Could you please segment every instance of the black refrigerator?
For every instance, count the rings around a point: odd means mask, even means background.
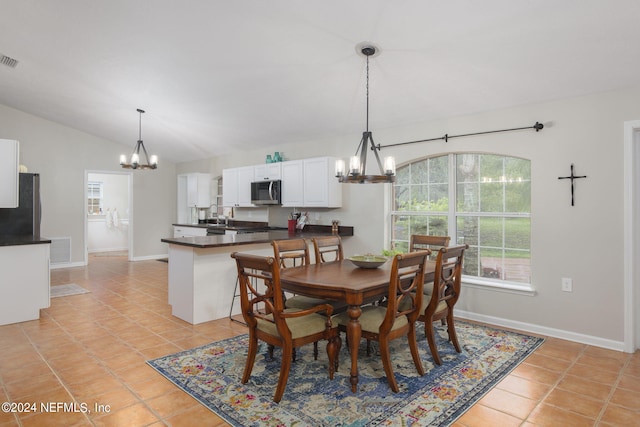
[[[34,238],[40,238],[41,207],[40,200],[40,176],[36,173],[19,173],[19,206],[16,208],[0,208],[0,237],[31,236]]]

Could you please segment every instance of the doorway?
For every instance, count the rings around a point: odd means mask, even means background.
[[[100,256],[125,256],[131,261],[131,231],[132,226],[131,203],[131,174],[126,172],[96,171],[87,171],[85,175],[85,204],[86,208],[85,223],[85,263],[88,263],[89,255]]]
[[[640,120],[624,122],[624,352],[633,352],[640,347],[640,267],[640,218],[640,166]]]

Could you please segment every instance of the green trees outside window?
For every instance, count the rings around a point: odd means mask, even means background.
[[[465,153],[460,154],[450,154],[416,160],[397,169],[397,178],[393,188],[393,198],[391,218],[392,232],[391,242],[392,248],[402,251],[408,250],[409,237],[413,234],[448,235],[452,237],[452,244],[468,243],[469,249],[465,254],[464,275],[485,279],[530,284],[530,247],[531,169],[529,160],[490,154]]]

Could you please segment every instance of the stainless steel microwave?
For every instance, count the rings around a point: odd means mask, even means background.
[[[251,203],[257,205],[281,205],[281,180],[264,180],[266,181],[251,182]]]

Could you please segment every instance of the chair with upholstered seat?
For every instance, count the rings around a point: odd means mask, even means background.
[[[394,393],[399,391],[398,385],[393,372],[389,343],[392,340],[400,337],[407,336],[410,349],[414,363],[419,374],[424,376],[424,371],[418,351],[415,329],[415,323],[418,317],[423,297],[424,269],[428,251],[410,253],[396,255],[392,261],[387,299],[384,306],[376,305],[363,306],[359,320],[362,330],[362,337],[368,340],[378,341],[384,369],[389,386]],[[334,320],[338,322],[341,331],[345,330],[350,320],[349,314],[345,312],[334,316]]]
[[[276,240],[270,242],[274,249],[274,256],[280,268],[286,268],[311,264],[310,263],[310,257],[309,248],[306,240],[302,238],[298,239]]]
[[[442,247],[448,247],[450,242],[450,236],[418,235],[411,235],[410,240],[409,251],[411,252],[419,250],[428,250],[434,255],[429,257],[431,259],[435,259],[435,253]]]
[[[274,250],[274,256],[280,268],[288,268],[298,266],[306,265],[310,264],[310,254],[308,245],[305,239],[291,239],[289,240],[275,240],[271,242]],[[304,309],[322,304],[330,304],[335,309],[344,307],[344,303],[299,295],[295,295],[286,299],[285,304],[287,308],[295,308]]]
[[[274,250],[274,258],[281,269],[288,268],[310,264],[310,254],[308,245],[306,239],[275,240],[271,242]],[[285,307],[289,309],[308,309],[323,304],[331,305],[334,313],[346,309],[346,304],[341,301],[334,301],[300,295],[294,295],[285,299]],[[318,351],[317,341],[314,344],[314,357],[317,359]],[[294,362],[296,358],[295,349],[292,355]]]
[[[410,240],[409,251],[411,252],[419,250],[427,250],[430,254],[428,258],[432,260],[436,258],[437,252],[440,248],[449,246],[450,238],[449,236],[419,235],[411,235]],[[431,297],[433,286],[433,281],[429,280],[424,283],[423,291],[427,298]],[[443,326],[445,323],[444,318],[442,322]]]
[[[433,290],[430,296],[425,295],[418,321],[424,321],[425,332],[431,353],[436,364],[440,365],[441,361],[435,341],[435,334],[432,322],[439,320],[446,321],[448,336],[458,354],[461,350],[455,329],[453,311],[460,294],[464,251],[469,247],[465,245],[441,248],[437,253],[433,285]]]
[[[321,340],[327,340],[327,352],[329,360],[329,378],[333,379],[334,370],[337,363],[337,356],[340,346],[340,340],[337,327],[333,326],[331,321],[332,307],[328,304],[316,306],[305,310],[285,309],[280,280],[280,268],[274,258],[234,252],[231,256],[236,260],[240,287],[242,313],[249,329],[249,345],[247,358],[242,380],[243,385],[250,379],[258,348],[258,339],[272,346],[282,347],[282,358],[279,378],[273,400],[278,403],[283,395],[289,375],[294,349],[303,345]]]
[[[342,243],[340,236],[336,235],[329,236],[325,236],[312,238],[312,242],[314,247],[315,259],[315,263],[322,263],[334,261],[340,261],[344,259]]]

